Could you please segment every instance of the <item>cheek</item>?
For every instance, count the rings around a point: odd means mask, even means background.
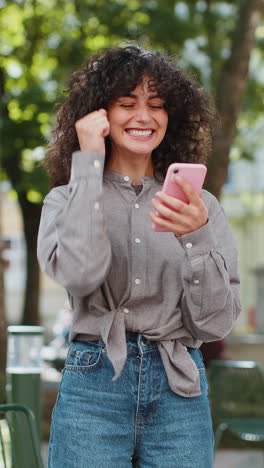
[[[166,113],[163,120],[164,120],[164,126],[165,132],[166,132],[168,124],[168,117],[167,113]]]
[[[160,127],[164,132],[165,133],[167,129],[168,123],[168,116],[166,112],[164,112],[164,114],[160,116],[159,123]]]
[[[113,133],[116,134],[121,131],[122,131],[124,124],[124,119],[121,115],[117,115],[114,113],[109,113],[108,116],[108,118],[110,126],[110,136],[112,132]]]
[[[168,118],[164,117],[165,118],[161,119],[160,123],[160,127],[162,131],[163,135],[164,136],[166,132],[168,125]]]
[[[117,135],[119,127],[118,120],[114,117],[116,116],[112,115],[108,116],[109,124],[110,124],[109,135],[112,136]]]

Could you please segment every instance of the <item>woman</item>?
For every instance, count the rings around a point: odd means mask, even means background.
[[[171,62],[160,54],[131,46],[111,49],[100,55],[90,58],[86,66],[74,74],[70,82],[69,96],[59,110],[54,142],[49,151],[46,163],[55,187],[45,199],[39,233],[38,256],[42,269],[67,289],[73,313],[70,335],[71,345],[66,362],[57,402],[53,413],[49,457],[49,468],[113,467],[211,468],[213,438],[205,372],[199,348],[202,343],[220,339],[230,331],[240,309],[236,251],[228,223],[216,199],[205,190],[200,198],[184,180],[177,180],[191,202],[187,205],[160,192],[168,166],[173,162],[204,162],[209,150],[214,119],[210,100],[206,93]],[[151,228],[154,221],[169,231],[158,234]]]

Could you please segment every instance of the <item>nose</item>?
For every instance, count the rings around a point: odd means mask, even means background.
[[[143,104],[144,105],[138,106],[136,114],[136,120],[137,122],[146,124],[150,122],[151,120],[151,115],[149,107],[147,105]]]

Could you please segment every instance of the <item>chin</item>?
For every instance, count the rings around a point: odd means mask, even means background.
[[[151,147],[144,147],[141,146],[137,147],[133,147],[129,148],[129,151],[139,155],[141,155],[145,156],[151,154],[154,149],[151,145]]]

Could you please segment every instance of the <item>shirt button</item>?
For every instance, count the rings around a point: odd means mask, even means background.
[[[139,204],[137,202],[135,205],[135,208],[139,209],[137,208],[139,208]]]
[[[137,244],[141,243],[141,240],[138,238],[136,238],[135,241]]]
[[[123,312],[127,314],[129,313],[129,309],[127,308],[123,308]]]
[[[100,168],[101,164],[99,160],[94,160],[94,167],[96,168]]]
[[[139,285],[141,282],[142,281],[138,278],[135,279],[135,284]]]
[[[193,247],[193,244],[191,243],[187,243],[186,246],[187,249],[189,249]]]
[[[100,203],[96,201],[94,204],[94,208],[97,212],[100,208]]]
[[[197,285],[201,282],[197,279],[192,282],[196,285]]]
[[[129,176],[124,176],[124,181],[128,182],[130,180]]]

